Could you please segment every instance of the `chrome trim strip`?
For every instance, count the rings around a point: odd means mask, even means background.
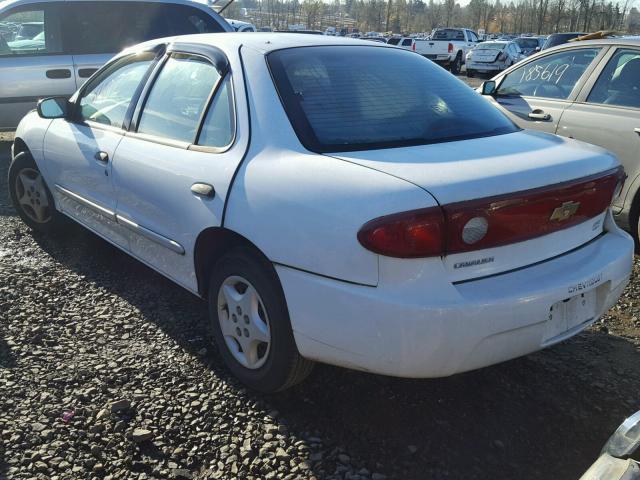
[[[114,215],[118,223],[126,227],[132,231],[178,254],[182,255],[186,254],[184,248],[177,242],[161,235],[138,224],[118,214]]]
[[[55,187],[58,192],[66,196],[88,208],[108,218],[113,221],[116,221],[116,214],[112,211],[93,202],[79,195],[64,188],[57,184],[55,184]]]

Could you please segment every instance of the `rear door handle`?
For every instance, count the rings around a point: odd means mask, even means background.
[[[209,198],[213,198],[215,195],[215,190],[213,186],[209,184],[205,183],[194,183],[190,189],[192,193],[198,196]]]
[[[107,153],[103,151],[99,151],[95,153],[94,157],[96,161],[104,165],[108,164],[109,157]]]
[[[67,69],[52,69],[46,71],[46,77],[50,79],[66,79],[71,77],[71,70]]]
[[[537,120],[548,121],[551,119],[551,115],[547,113],[540,109],[536,109],[534,110],[527,115],[531,119]]]
[[[88,78],[94,74],[98,69],[96,68],[82,68],[78,70],[78,76],[81,78]]]

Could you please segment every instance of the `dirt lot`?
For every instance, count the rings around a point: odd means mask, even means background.
[[[597,455],[605,440],[623,418],[640,408],[640,309],[638,272],[621,300],[606,318],[572,340],[533,355],[479,371],[436,380],[402,380],[319,366],[304,384],[283,394],[267,396],[246,391],[231,377],[205,338],[206,304],[78,226],[59,237],[49,238],[31,233],[15,215],[7,197],[8,142],[0,145],[0,479],[174,478],[433,479],[577,479]]]

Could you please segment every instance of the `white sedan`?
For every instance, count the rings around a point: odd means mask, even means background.
[[[592,323],[617,301],[630,276],[634,241],[613,223],[609,205],[621,188],[625,176],[615,157],[601,148],[542,133],[523,131],[476,93],[424,57],[390,46],[334,37],[258,33],[251,35],[227,33],[179,37],[149,42],[124,51],[93,76],[71,99],[49,98],[22,120],[16,134],[9,177],[11,199],[23,220],[35,230],[51,232],[63,227],[63,215],[71,218],[210,303],[211,332],[230,370],[249,386],[268,392],[286,388],[306,377],[315,361],[383,374],[407,377],[439,377],[486,366],[532,352],[570,337]]]

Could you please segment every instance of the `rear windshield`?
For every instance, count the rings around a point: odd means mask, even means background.
[[[441,29],[443,30],[438,30],[433,34],[432,39],[435,40],[465,40],[464,34],[462,30],[448,29]]]
[[[384,47],[354,46],[318,46],[294,48],[276,51],[268,55],[268,62],[278,91],[288,116],[302,144],[310,150],[318,152],[333,152],[428,144],[509,133],[518,130],[515,125],[481,96],[434,63],[412,52]]]
[[[480,44],[475,48],[478,50],[484,50],[488,49],[493,50],[503,50],[504,48],[507,44],[505,43],[489,42],[485,42]]]
[[[519,48],[527,48],[534,49],[539,46],[538,45],[538,39],[534,38],[519,38],[514,41],[518,44]]]

